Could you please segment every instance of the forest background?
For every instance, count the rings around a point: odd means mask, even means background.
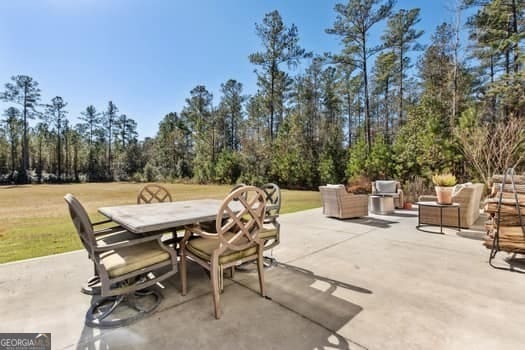
[[[408,193],[414,197],[428,185],[433,173],[452,172],[462,181],[488,181],[492,175],[512,166],[522,170],[525,156],[525,83],[524,66],[525,4],[524,0],[458,0],[451,10],[451,21],[440,24],[426,42],[421,42],[420,8],[396,9],[394,0],[352,0],[335,6],[333,24],[325,32],[340,39],[340,51],[327,53],[309,52],[301,46],[299,27],[285,22],[277,10],[268,13],[254,26],[262,48],[246,58],[253,66],[257,79],[257,93],[250,95],[243,93],[243,84],[232,77],[221,84],[219,96],[214,96],[203,84],[192,88],[181,111],[168,111],[159,124],[156,136],[139,140],[136,121],[112,100],[104,106],[87,105],[75,124],[71,122],[66,97],[58,96],[43,102],[37,78],[21,74],[13,76],[0,91],[0,101],[4,106],[0,126],[0,184],[120,181],[158,181],[232,184],[238,182],[257,184],[275,182],[286,188],[315,188],[320,184],[345,182],[360,175],[372,179],[394,178],[402,181]],[[468,38],[468,44],[461,40],[462,35]]]

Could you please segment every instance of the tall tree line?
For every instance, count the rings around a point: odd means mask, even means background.
[[[137,124],[110,101],[100,112],[90,104],[81,114],[77,125],[68,124],[67,103],[59,95],[47,104],[41,104],[39,86],[32,77],[16,76],[6,85],[1,97],[9,105],[3,114],[0,136],[0,173],[14,181],[25,180],[36,171],[38,181],[51,174],[55,180],[77,180],[84,177],[89,181],[132,179],[148,181],[190,179],[200,183],[277,182],[283,186],[316,188],[319,184],[344,181],[355,176],[366,176],[373,179],[394,177],[409,182],[417,176],[429,178],[434,172],[451,171],[466,179],[485,178],[480,169],[469,166],[468,142],[471,138],[459,135],[486,135],[479,130],[489,130],[488,136],[502,134],[497,130],[512,121],[525,119],[525,80],[523,66],[525,6],[521,0],[460,0],[449,17],[459,19],[464,10],[472,14],[462,26],[458,19],[452,23],[444,22],[432,31],[429,42],[421,42],[420,8],[396,9],[395,0],[350,0],[334,7],[334,23],[325,32],[340,39],[340,51],[330,53],[311,53],[301,45],[298,27],[285,22],[277,10],[265,15],[254,27],[261,44],[247,59],[253,64],[257,80],[257,92],[250,96],[245,94],[243,84],[233,78],[225,80],[215,97],[205,85],[194,86],[181,110],[168,112],[161,121],[156,137],[138,142],[136,132]],[[462,33],[469,35],[469,45],[461,46],[459,39]],[[39,122],[32,127],[28,121],[37,118]],[[514,150],[523,151],[523,143]]]
[[[144,164],[137,164],[131,168],[127,159],[139,146],[137,130],[137,122],[123,114],[119,115],[117,106],[110,101],[105,112],[100,114],[93,105],[89,105],[79,117],[80,122],[73,126],[68,119],[67,103],[62,96],[55,96],[47,103],[41,103],[39,83],[31,77],[20,75],[12,77],[10,82],[5,85],[5,91],[1,94],[2,100],[12,105],[4,111],[0,132],[0,183],[27,183],[84,181],[109,181],[117,179],[129,179],[135,173],[143,168]],[[32,127],[27,119],[38,119],[37,123]],[[118,159],[118,166],[113,165],[114,159]]]

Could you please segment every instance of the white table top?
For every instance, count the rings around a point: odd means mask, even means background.
[[[180,226],[202,222],[215,220],[219,209],[223,201],[214,199],[200,199],[202,200],[178,201],[174,202],[132,205],[128,205],[105,207],[99,208],[98,211],[102,214],[130,231],[134,233],[145,233],[173,229]],[[239,203],[235,202],[230,202],[230,208],[235,212],[242,210],[243,206]]]

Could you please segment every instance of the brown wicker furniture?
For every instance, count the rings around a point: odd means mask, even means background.
[[[393,198],[395,208],[402,209],[404,206],[404,194],[399,181],[391,180],[378,180],[372,183],[372,195],[376,195],[386,197],[388,196]]]
[[[368,215],[368,195],[362,194],[356,194],[348,193],[343,185],[328,185],[319,187],[323,206],[323,214],[327,216],[342,219],[361,217]]]
[[[145,289],[171,276],[177,272],[177,256],[174,250],[168,248],[162,244],[160,235],[154,235],[139,237],[125,230],[96,235],[94,233],[93,226],[85,210],[78,200],[71,194],[67,194],[64,198],[68,206],[73,223],[81,241],[95,267],[96,273],[100,277],[101,291],[101,298],[94,301],[86,314],[85,322],[87,326],[104,328],[123,326],[139,319],[155,310],[162,300],[162,296],[158,291]],[[123,304],[127,304],[126,309],[136,311],[130,315],[122,316],[118,311]],[[154,300],[149,306],[145,306],[139,301],[145,298]],[[122,235],[128,235],[129,239],[123,240]],[[119,314],[115,318],[114,313]]]
[[[461,212],[461,207],[459,203],[445,204],[441,204],[437,202],[431,201],[420,201],[415,203],[418,205],[418,224],[416,228],[421,231],[434,233],[432,231],[424,230],[421,227],[428,225],[436,226],[440,226],[440,231],[439,233],[443,234],[443,226],[452,227],[456,227],[460,232],[461,228],[461,217],[460,210]],[[435,208],[439,209],[439,224],[426,224],[421,222],[421,211],[424,208]],[[456,216],[457,218],[456,225],[444,225],[443,220],[444,216],[443,212],[445,211],[445,215],[450,213],[452,211],[457,211]]]
[[[457,185],[452,197],[452,202],[460,204],[460,224],[461,228],[468,228],[473,225],[475,221],[479,218],[480,212],[480,205],[482,194],[483,194],[484,184],[478,183],[473,184],[467,184]],[[420,224],[440,225],[441,221],[443,226],[456,226],[458,222],[458,213],[456,209],[444,210],[442,221],[441,218],[440,208],[425,206],[420,209]],[[438,197],[429,195],[419,196],[419,202],[436,202]]]
[[[221,316],[219,300],[219,294],[223,287],[223,272],[225,268],[229,268],[246,261],[256,260],[259,279],[259,283],[261,295],[265,296],[264,285],[263,253],[264,242],[260,237],[260,233],[263,227],[266,203],[266,195],[261,189],[251,186],[244,186],[229,194],[225,199],[216,216],[216,233],[207,232],[202,230],[199,225],[191,225],[187,226],[184,238],[181,242],[181,273],[182,295],[186,294],[187,287],[186,270],[186,260],[190,260],[209,270],[213,291],[214,312],[217,319]],[[242,204],[242,209],[236,213],[234,208],[237,204]],[[193,236],[198,237],[190,240]]]

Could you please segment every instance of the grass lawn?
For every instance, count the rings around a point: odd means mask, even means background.
[[[104,218],[97,212],[97,208],[104,206],[136,203],[136,196],[143,184],[125,183],[90,183],[88,184],[39,185],[8,186],[0,188],[0,263],[76,250],[81,248],[81,244],[71,222],[63,196],[69,192],[74,194],[85,206],[93,221]],[[205,198],[223,199],[232,186],[173,184],[164,184],[176,200],[183,200]],[[321,205],[319,192],[310,191],[296,191],[282,190],[282,206],[281,213],[288,213],[317,207]]]

